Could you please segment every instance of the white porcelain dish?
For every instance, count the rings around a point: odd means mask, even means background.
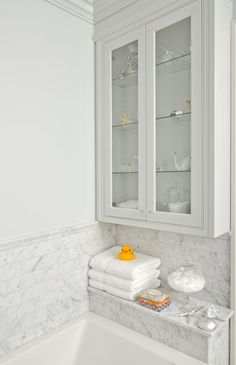
[[[54,364],[61,365],[127,365],[133,364],[138,365],[148,364],[153,365],[205,365],[200,361],[192,358],[180,352],[129,329],[109,320],[90,312],[83,315],[71,324],[64,326],[41,338],[25,346],[10,356],[0,361],[1,365],[50,365]]]

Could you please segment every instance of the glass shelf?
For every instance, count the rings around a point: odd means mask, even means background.
[[[156,170],[157,175],[158,174],[171,173],[189,173],[192,171],[190,170]],[[139,172],[137,171],[114,171],[111,173],[116,174],[136,174]]]
[[[156,172],[157,174],[162,173],[189,173],[192,171],[190,170],[156,170]]]
[[[113,171],[112,174],[136,174],[139,172],[137,171]]]
[[[116,78],[112,80],[112,84],[121,88],[126,88],[135,85],[139,84],[138,83],[138,74],[136,71],[135,73],[129,74],[123,77]]]
[[[191,67],[191,54],[189,53],[165,61],[157,63],[156,66],[157,70],[160,72],[174,73],[177,72],[192,68]]]
[[[112,129],[113,128],[121,130],[130,129],[137,128],[138,126],[138,122],[130,122],[132,123],[124,124],[112,125]]]
[[[191,112],[185,112],[182,114],[174,116],[176,115],[171,116],[173,115],[171,115],[158,117],[157,116],[156,121],[168,120],[179,121],[177,122],[181,121],[185,121],[189,122],[191,119]]]
[[[139,40],[135,39],[131,42],[125,43],[118,48],[112,50],[112,55],[110,52],[108,57],[112,58],[111,69],[107,70],[110,75],[109,76],[111,91],[111,105],[105,107],[109,107],[110,131],[110,141],[107,141],[111,147],[111,163],[107,169],[111,169],[110,175],[111,181],[110,189],[106,190],[107,198],[107,202],[114,207],[114,210],[119,208],[126,211],[125,215],[131,218],[138,217],[138,213],[126,213],[131,208],[134,201],[134,206],[139,206],[139,172],[138,156],[140,151],[139,140],[139,118],[143,117],[140,112],[139,97],[139,77],[138,73],[139,61]],[[141,55],[144,52],[141,44]],[[124,202],[128,203],[122,207]],[[116,206],[121,203],[121,207]]]
[[[166,64],[180,60],[184,60],[184,63],[186,63],[186,58],[188,63],[189,61],[190,63],[191,58],[191,54],[189,53],[187,54],[181,55],[177,57],[175,57],[165,61],[157,63],[156,65],[157,67],[162,65]]]

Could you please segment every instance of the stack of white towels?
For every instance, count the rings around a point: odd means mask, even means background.
[[[135,300],[139,293],[149,288],[156,288],[160,286],[160,280],[158,279],[160,272],[158,269],[161,263],[160,259],[138,253],[136,253],[136,259],[129,261],[122,261],[118,259],[118,255],[121,250],[121,246],[115,246],[93,257],[90,261],[90,269],[88,273],[89,277],[89,286],[93,287],[119,297],[130,300]]]

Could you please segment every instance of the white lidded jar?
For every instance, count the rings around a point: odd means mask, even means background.
[[[189,265],[182,265],[169,274],[167,280],[170,287],[176,291],[188,294],[198,292],[202,290],[205,286],[206,282],[204,277],[198,271],[194,265],[187,264]],[[186,299],[184,300],[188,302],[189,300],[188,296],[184,298]]]

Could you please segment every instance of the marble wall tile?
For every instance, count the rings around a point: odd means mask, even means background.
[[[132,244],[136,250],[151,255],[160,257],[162,261],[161,271],[162,283],[166,284],[166,278],[169,272],[182,263],[194,263],[200,266],[207,280],[206,289],[199,296],[204,299],[228,306],[230,298],[230,267],[229,263],[230,241],[228,236],[222,237],[216,240],[159,231],[123,226],[117,226],[105,224],[93,223],[89,224],[67,227],[56,231],[24,238],[8,242],[0,243],[0,354],[1,356],[72,319],[81,313],[89,309],[89,299],[87,291],[87,274],[90,257],[114,245],[116,242],[121,245],[128,242]],[[134,322],[132,328],[141,331],[152,333],[154,338],[160,341],[160,332],[156,333],[156,326],[151,324],[146,325],[133,319],[133,313],[127,313],[126,309],[119,307],[116,315],[120,315],[120,323],[128,321]],[[108,305],[104,315],[112,319],[113,307]],[[178,345],[185,353],[187,346],[183,338]],[[174,340],[169,339],[170,346],[175,347]],[[178,332],[177,337],[182,338]]]
[[[87,274],[90,257],[115,245],[115,226],[106,224],[92,223],[91,224],[81,225],[66,228],[56,231],[7,242],[0,243],[0,356],[1,356],[70,320],[89,309],[89,299],[87,289]]]
[[[196,295],[199,299],[204,299],[228,307],[230,306],[230,238],[228,234],[216,239],[205,238],[201,237],[175,233],[131,227],[130,226],[116,225],[116,241],[120,245],[129,243],[139,252],[158,257],[162,260],[162,264],[160,268],[161,272],[162,285],[167,286],[167,279],[168,273],[181,264],[191,263],[196,265],[202,272],[206,280],[206,286],[204,290]]]

